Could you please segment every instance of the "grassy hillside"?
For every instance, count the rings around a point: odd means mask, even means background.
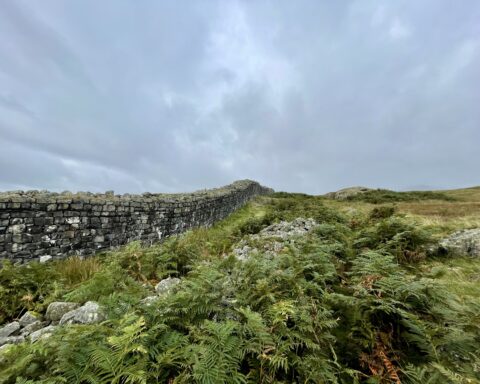
[[[279,193],[259,198],[212,228],[195,230],[148,248],[132,244],[118,251],[83,260],[73,258],[48,264],[31,264],[26,267],[5,264],[0,271],[0,324],[14,320],[27,310],[44,313],[49,303],[62,300],[83,303],[90,300],[98,301],[105,309],[109,319],[101,324],[64,326],[47,339],[12,346],[0,351],[0,383],[416,383],[480,383],[480,260],[457,255],[438,255],[430,251],[439,239],[457,229],[480,227],[480,187],[437,193],[386,193],[378,191],[346,201],[296,194]],[[314,218],[319,225],[306,234],[282,240],[253,235],[274,223],[300,218]],[[181,283],[150,305],[142,304],[142,299],[151,295],[156,282],[170,276],[181,278]],[[233,251],[240,244],[255,250],[242,260]]]

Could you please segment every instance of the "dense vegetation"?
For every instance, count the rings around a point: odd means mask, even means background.
[[[0,323],[14,319],[27,310],[43,312],[49,303],[56,300],[83,302],[97,299],[108,311],[108,320],[100,324],[65,326],[48,339],[10,347],[0,356],[0,383],[397,383],[480,383],[480,291],[478,284],[480,260],[434,256],[427,251],[444,229],[403,214],[391,205],[370,206],[364,202],[336,202],[300,194],[277,194],[258,199],[212,228],[195,230],[155,246],[143,248],[138,244],[132,244],[118,251],[84,260],[74,258],[48,264],[32,264],[22,267],[5,264],[0,271]],[[258,252],[242,262],[233,256],[231,250],[243,238],[279,220],[292,220],[298,217],[313,217],[320,225],[307,235],[286,243],[274,258]],[[140,302],[159,280],[169,276],[181,277],[181,282],[174,291],[148,307]]]
[[[400,192],[383,189],[373,189],[357,194],[353,194],[347,197],[346,200],[353,201],[361,201],[376,204],[398,202],[404,202],[417,201],[432,200],[455,201],[455,199],[447,194],[441,192],[431,191],[416,191]]]

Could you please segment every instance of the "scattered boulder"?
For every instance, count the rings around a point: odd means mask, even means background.
[[[5,338],[10,336],[14,334],[19,330],[20,330],[21,326],[19,322],[15,321],[7,324],[0,328],[0,338]]]
[[[440,241],[438,245],[438,251],[441,253],[447,253],[457,255],[466,255],[474,257],[480,257],[480,227],[475,229],[461,230],[455,232],[446,238]]]
[[[168,277],[168,278],[161,280],[155,287],[155,291],[156,291],[158,295],[162,295],[167,294],[171,291],[173,287],[180,283],[180,279],[176,278]]]
[[[359,194],[362,194],[369,191],[373,190],[373,189],[365,187],[360,186],[356,186],[354,187],[350,187],[338,190],[339,191],[331,192],[325,194],[326,197],[331,198],[337,200],[346,200],[349,198]]]
[[[48,307],[46,313],[46,318],[51,321],[58,321],[61,319],[63,315],[79,307],[79,304],[71,302],[52,302]]]
[[[54,325],[50,325],[48,326],[40,329],[30,334],[30,339],[31,343],[33,343],[40,339],[43,339],[49,337],[54,331],[58,327]]]
[[[97,302],[89,301],[82,306],[66,313],[61,318],[59,323],[60,325],[69,324],[91,324],[98,323],[105,320],[105,316]]]
[[[21,327],[25,327],[29,325],[38,321],[40,317],[40,316],[31,311],[27,311],[19,320],[19,323]]]
[[[25,340],[24,336],[11,336],[7,337],[0,337],[0,346],[12,344],[18,344],[24,341]]]
[[[43,322],[38,320],[26,326],[21,330],[21,335],[26,336],[30,335],[30,334],[39,330],[47,326],[48,324],[48,322]]]

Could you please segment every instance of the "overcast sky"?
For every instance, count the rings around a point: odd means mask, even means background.
[[[399,189],[464,187],[480,184],[480,0],[338,1],[196,1],[0,0],[0,189],[34,189],[133,192],[179,192],[224,185],[238,179],[251,178],[277,190],[321,193],[353,185]]]

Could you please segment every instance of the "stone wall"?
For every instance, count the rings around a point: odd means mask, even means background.
[[[256,195],[265,194],[273,191],[253,181],[243,180],[221,188],[195,192],[186,194],[172,194],[114,195],[113,192],[103,194],[81,193],[54,193],[43,191],[16,191],[0,193],[0,259],[8,259],[15,262],[25,262],[49,255],[55,258],[61,258],[72,254],[89,255],[101,250],[106,250],[136,240],[151,243],[198,226],[208,226],[230,214]]]

